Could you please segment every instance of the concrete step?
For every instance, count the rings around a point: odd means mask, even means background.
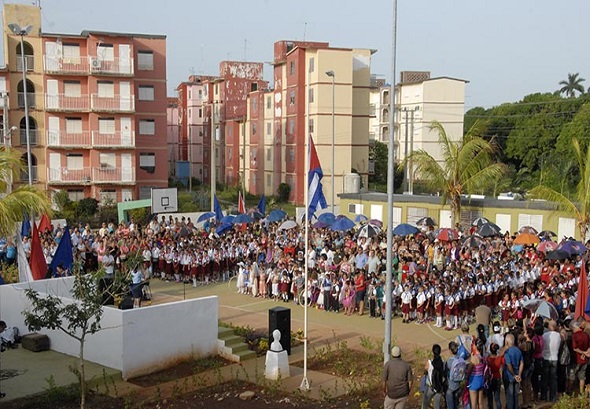
[[[232,346],[231,349],[232,353],[235,354],[242,351],[248,351],[249,349],[248,345],[244,343],[240,343],[242,344]]]
[[[232,354],[238,358],[237,362],[243,362],[243,361],[256,358],[256,354],[255,352],[250,350],[245,350],[247,351],[240,351],[236,353]]]
[[[242,338],[238,336],[234,335],[230,335],[220,339],[224,344],[225,346],[230,347],[244,343]]]
[[[249,350],[248,346],[240,336],[235,335],[233,329],[219,326],[218,329],[218,352],[221,357],[236,362],[241,362],[245,360],[256,358],[256,352]]]
[[[227,327],[219,326],[218,329],[218,338],[220,339],[224,339],[225,337],[234,335],[234,333],[233,329]]]

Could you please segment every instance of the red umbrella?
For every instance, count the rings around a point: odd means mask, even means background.
[[[449,241],[458,240],[459,238],[459,232],[451,228],[440,228],[435,232],[435,236],[437,240],[438,239],[442,241]]]
[[[548,240],[541,242],[537,247],[537,251],[545,253],[552,251],[553,251],[557,248],[558,244],[552,241]]]

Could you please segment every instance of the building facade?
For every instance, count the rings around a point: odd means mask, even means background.
[[[52,192],[65,189],[73,201],[90,196],[103,202],[150,198],[152,188],[167,187],[166,73],[166,36],[92,31],[84,31],[79,35],[43,33],[41,29],[41,16],[39,7],[16,4],[5,4],[3,16],[5,60],[7,64],[10,102],[8,111],[9,125],[18,127],[20,135],[12,138],[13,146],[22,151],[26,162],[27,143],[23,81],[22,77],[23,63],[26,67],[27,79],[26,86],[33,181],[43,189]],[[13,23],[33,28],[22,38],[24,45],[24,57],[21,50],[21,35],[15,35],[9,26]],[[25,172],[17,182],[27,183],[29,175]]]

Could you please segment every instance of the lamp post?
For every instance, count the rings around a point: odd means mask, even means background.
[[[30,139],[29,114],[27,88],[27,80],[26,76],[27,66],[24,51],[24,36],[28,34],[31,30],[33,26],[29,25],[22,27],[15,23],[12,23],[8,25],[14,35],[20,35],[20,43],[22,63],[23,89],[23,98],[25,114],[25,127],[27,150],[28,180],[29,185],[32,185],[32,166],[31,143]]]
[[[331,184],[331,211],[334,215],[335,188],[335,184],[334,180],[335,174],[335,74],[333,70],[325,72],[327,76],[331,77],[332,81],[332,111],[331,115],[332,119],[332,133],[331,138],[332,161]]]

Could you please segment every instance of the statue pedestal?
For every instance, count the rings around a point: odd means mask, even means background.
[[[268,350],[266,354],[265,367],[265,377],[268,379],[275,380],[279,378],[279,377],[284,378],[290,377],[290,372],[288,359],[288,355],[286,350],[279,352],[269,351]]]

